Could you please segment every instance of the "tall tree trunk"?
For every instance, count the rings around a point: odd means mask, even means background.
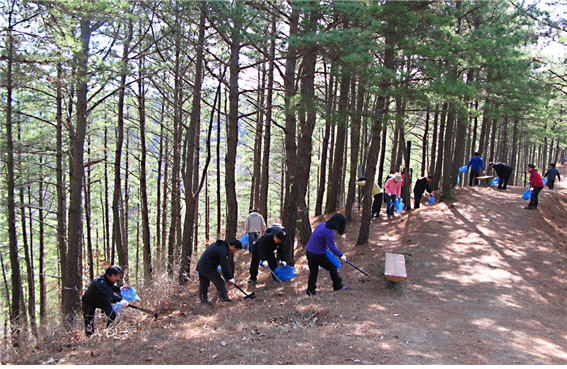
[[[90,38],[93,30],[89,19],[81,19],[80,24],[80,51],[76,54],[77,66],[77,94],[76,99],[77,103],[76,126],[71,128],[70,148],[69,208],[68,215],[68,246],[63,284],[62,285],[62,310],[64,317],[64,322],[67,329],[73,328],[77,310],[80,304],[79,298],[82,291],[82,286],[79,267],[79,253],[82,243],[82,187],[84,174],[83,165],[83,154],[87,123],[88,62]]]
[[[94,280],[94,261],[92,244],[91,227],[91,165],[88,165],[84,188],[85,199],[84,203],[85,213],[86,228],[87,234],[87,250],[89,270],[89,279],[90,281]],[[90,140],[87,140],[87,155],[90,160]]]
[[[174,85],[174,99],[173,103],[174,115],[173,159],[171,189],[171,211],[168,245],[168,249],[167,268],[169,276],[172,277],[175,265],[175,251],[180,240],[177,237],[177,228],[180,216],[180,158],[181,130],[182,108],[182,98],[183,78],[180,64],[181,52],[181,36],[176,32],[176,42],[174,74],[175,81]],[[175,28],[179,28],[178,23]],[[176,18],[176,23],[179,21]]]
[[[295,241],[297,208],[297,194],[291,195],[290,183],[298,183],[297,147],[296,146],[296,118],[294,110],[291,105],[293,96],[295,95],[294,87],[295,83],[295,73],[297,58],[297,50],[289,41],[286,58],[286,66],[284,80],[285,130],[285,163],[287,178],[285,182],[286,194],[283,204],[282,219],[283,226],[286,228],[287,236],[285,243],[286,256],[287,262],[293,265],[294,245]],[[296,34],[298,28],[298,24],[300,12],[296,3],[291,3],[292,11],[290,18],[290,35]]]
[[[421,162],[420,175],[421,177],[425,176],[425,170],[427,166],[427,159],[428,143],[429,129],[430,113],[429,108],[426,112],[425,124],[424,131],[422,139],[422,151]]]
[[[203,59],[205,36],[205,24],[207,9],[207,2],[201,2],[201,7],[199,33],[195,70],[195,77],[193,87],[193,100],[189,126],[185,138],[185,144],[187,149],[185,158],[186,166],[184,181],[185,191],[185,208],[186,212],[183,230],[183,234],[181,260],[178,279],[180,284],[183,285],[187,282],[190,274],[190,266],[192,251],[193,237],[196,215],[196,205],[198,201],[198,190],[194,178],[198,178],[199,164],[199,152],[198,148],[199,130],[199,124],[201,117],[201,90],[203,75]]]
[[[518,163],[517,158],[518,152],[517,147],[518,149],[518,127],[519,119],[516,115],[514,118],[513,130],[512,139],[511,149],[512,147],[511,158],[511,162],[510,166],[515,169]],[[514,182],[510,181],[511,184],[517,185],[518,175],[514,175],[513,178]],[[516,172],[519,173],[519,171]]]
[[[6,88],[6,130],[5,143],[6,147],[7,199],[6,198],[7,210],[8,240],[9,244],[11,273],[12,301],[10,316],[12,344],[17,346],[20,336],[20,303],[22,286],[21,275],[18,253],[15,206],[15,187],[14,164],[14,147],[12,129],[13,121],[12,123],[13,75],[14,53],[14,41],[12,33],[12,21],[10,12],[9,26],[7,34],[7,62],[5,78]],[[6,288],[9,284],[5,284]]]
[[[352,205],[355,201],[357,187],[355,183],[357,179],[357,169],[359,153],[360,133],[363,106],[365,91],[364,83],[363,83],[361,78],[359,81],[356,102],[356,106],[353,124],[351,130],[351,148],[350,175],[348,185],[348,191],[345,211],[345,215],[348,222],[352,221]],[[370,180],[374,183],[374,179],[368,179]]]
[[[149,285],[152,281],[152,256],[148,201],[147,186],[147,178],[146,165],[147,159],[146,136],[146,121],[145,98],[145,88],[143,78],[144,72],[144,60],[140,58],[138,89],[138,107],[140,124],[140,146],[141,150],[140,157],[140,189],[142,228],[142,251],[144,265],[143,269],[144,283]],[[157,207],[158,222],[159,226],[159,200]],[[158,192],[160,191],[158,183]]]
[[[232,29],[232,38],[230,43],[229,78],[229,110],[227,130],[227,147],[225,161],[225,181],[227,212],[226,231],[225,235],[227,240],[231,240],[235,239],[237,227],[238,208],[235,184],[236,184],[236,157],[238,141],[238,120],[239,112],[238,108],[239,96],[238,76],[240,71],[239,62],[239,58],[241,46],[242,28],[241,19],[236,15]],[[229,256],[231,268],[233,271],[233,260]],[[244,6],[237,2],[234,6],[239,7]]]
[[[265,99],[266,79],[266,70],[265,63],[262,63],[262,67],[259,73],[259,79],[261,82],[258,93],[258,98],[257,119],[255,132],[253,156],[253,171],[251,181],[251,189],[249,210],[256,209],[258,208],[260,195],[261,170],[262,152],[262,139],[263,135]]]
[[[26,267],[28,294],[28,312],[30,327],[33,335],[37,338],[37,327],[35,309],[36,302],[35,301],[35,289],[34,272],[32,254],[28,241],[26,228],[25,211],[26,206],[24,192],[25,187],[21,186],[19,190],[20,196],[20,202],[21,232],[24,250],[24,255]],[[31,216],[30,221],[31,223]]]
[[[39,184],[39,200],[38,205],[39,209],[38,213],[39,223],[39,280],[40,302],[40,323],[43,327],[47,322],[47,295],[45,277],[45,251],[44,214],[43,210],[44,204],[44,198],[45,194],[44,189],[44,177],[42,174]],[[42,155],[40,158],[40,172],[44,174],[43,157]]]
[[[124,221],[122,209],[123,204],[122,199],[122,186],[121,163],[122,149],[124,137],[124,112],[125,90],[126,80],[128,72],[129,56],[129,48],[133,33],[132,29],[133,27],[132,19],[129,20],[128,33],[125,41],[121,63],[121,74],[120,79],[121,85],[119,89],[118,104],[117,138],[114,168],[114,178],[113,213],[113,241],[116,245],[119,261],[126,278],[129,273],[128,268],[129,265],[127,247],[123,242],[123,234],[122,230]]]
[[[330,182],[329,187],[329,200],[324,212],[328,214],[335,212],[340,207],[340,188],[344,186],[344,182],[341,181],[344,164],[343,160],[346,143],[347,112],[349,95],[350,80],[351,78],[348,70],[345,66],[342,70],[340,88],[340,95],[338,105],[338,111],[339,117],[337,126],[337,130],[335,146],[334,159],[332,170],[332,176],[335,180]]]
[[[333,72],[335,64],[331,64],[331,72],[328,74],[325,72],[326,77],[328,75],[328,83],[326,83],[326,100],[325,123],[325,129],[322,144],[320,167],[320,175],[318,184],[317,197],[315,211],[315,215],[317,216],[322,214],[322,205],[326,186],[327,166],[327,160],[329,148],[329,138],[332,125],[332,119],[333,115],[332,108],[332,98],[334,91],[334,79]]]
[[[439,189],[442,177],[443,167],[444,164],[443,161],[445,153],[444,149],[446,118],[447,120],[448,103],[444,102],[442,106],[438,142],[438,150],[434,177],[432,181],[433,183],[432,189]]]
[[[276,38],[275,36],[277,31],[276,24],[276,15],[272,15],[271,34],[273,37],[270,44],[268,70],[267,75],[268,79],[267,84],[266,107],[265,132],[263,146],[264,144],[264,150],[262,160],[262,174],[260,190],[260,195],[258,207],[259,213],[262,214],[267,220],[268,214],[268,196],[269,180],[270,160],[271,130],[273,95],[274,74],[275,64],[275,48]]]

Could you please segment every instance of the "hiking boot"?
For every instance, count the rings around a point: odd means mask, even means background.
[[[335,291],[339,291],[343,290],[344,291],[349,290],[352,288],[345,286],[343,286],[343,287]]]
[[[254,285],[252,286],[256,285],[257,281],[256,283],[256,280],[251,280],[248,282],[250,285]]]
[[[524,209],[533,210],[536,208],[532,206],[527,206],[525,207],[524,208]]]
[[[306,290],[307,295],[311,296],[314,295],[320,294],[320,291],[316,291],[312,292],[313,291]]]

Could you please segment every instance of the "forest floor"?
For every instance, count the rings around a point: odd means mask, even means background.
[[[279,285],[261,268],[255,292],[256,299],[243,299],[243,294],[234,287],[228,287],[233,302],[223,304],[214,298],[211,307],[198,302],[198,283],[195,274],[186,288],[155,291],[166,298],[143,301],[142,305],[156,308],[161,316],[156,320],[150,315],[127,308],[114,329],[102,330],[88,340],[79,329],[71,335],[53,335],[49,342],[38,347],[23,358],[12,357],[15,364],[218,364],[465,364],[567,364],[567,277],[567,180],[562,180],[553,191],[545,188],[540,195],[539,210],[524,210],[528,202],[520,198],[526,188],[510,186],[505,192],[489,187],[457,188],[453,202],[425,206],[387,221],[384,206],[380,218],[372,221],[370,243],[354,247],[360,225],[360,213],[356,214],[343,236],[337,236],[337,245],[352,263],[370,274],[366,276],[344,262],[339,271],[344,284],[352,290],[333,292],[328,272],[321,270],[317,287],[322,293],[315,296],[305,295],[308,273],[304,249],[297,250],[296,269],[298,276]],[[408,278],[393,289],[386,288],[384,273],[385,252],[405,254]],[[236,253],[237,285],[251,293],[253,289],[247,284],[250,255],[246,252]],[[210,295],[216,295],[212,285]]]

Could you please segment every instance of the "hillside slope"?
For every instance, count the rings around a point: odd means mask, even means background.
[[[339,270],[345,285],[352,287],[350,291],[333,292],[327,271],[320,271],[318,285],[323,294],[309,297],[305,294],[308,272],[304,250],[297,250],[297,277],[280,285],[272,281],[268,272],[260,271],[255,300],[242,299],[243,293],[229,286],[229,295],[237,301],[205,307],[198,302],[196,275],[186,289],[154,291],[153,296],[169,296],[167,300],[151,300],[161,315],[157,321],[138,311],[127,310],[117,327],[86,340],[78,330],[75,335],[54,338],[27,358],[12,361],[23,364],[57,363],[70,364],[463,364],[567,364],[566,316],[565,297],[567,293],[567,187],[563,181],[552,192],[546,188],[540,195],[540,210],[534,211],[522,209],[528,203],[520,198],[525,188],[511,187],[507,192],[483,187],[457,189],[455,202],[436,204],[387,221],[383,207],[381,219],[372,220],[370,244],[355,247],[360,221],[358,213],[337,244],[351,262],[372,275],[367,277],[345,263]],[[383,276],[384,252],[405,253],[408,279],[393,289],[387,289]],[[236,256],[238,285],[251,292],[247,283],[250,255],[242,252]]]

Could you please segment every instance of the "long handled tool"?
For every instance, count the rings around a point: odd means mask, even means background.
[[[151,314],[153,315],[156,320],[158,318],[158,314],[155,312],[148,309],[143,308],[129,303],[128,306],[134,309],[139,310],[146,313]]]
[[[239,285],[234,284],[235,287],[237,288],[246,296],[245,299],[248,298],[252,299],[256,298],[255,292],[250,293],[252,294],[247,294],[243,289],[238,286]]]
[[[364,199],[364,197],[362,197],[362,198],[358,204],[354,207],[350,210],[353,211],[358,208],[359,208]]]
[[[356,266],[350,262],[351,261],[346,260],[346,263],[350,265],[362,273],[367,276],[369,276],[371,275],[365,272],[361,269]]]
[[[272,269],[268,266],[267,267],[275,278],[277,278],[275,279],[281,283],[283,283],[278,277]]]

